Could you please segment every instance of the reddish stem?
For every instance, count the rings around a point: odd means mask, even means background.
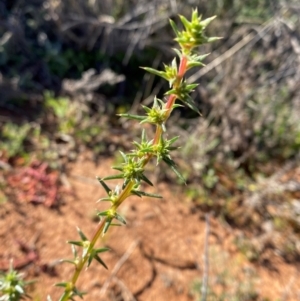
[[[178,69],[177,78],[173,86],[173,88],[177,88],[178,85],[180,85],[180,83],[183,77],[187,70],[187,66],[188,60],[186,56],[184,54],[181,58],[180,64]],[[177,97],[173,94],[169,96],[166,106],[167,111],[168,110],[167,114],[169,118],[169,116],[171,112],[171,109],[173,106]]]
[[[172,94],[173,95],[170,95],[166,104],[166,108],[169,112],[170,110],[174,104],[176,99],[176,95]],[[169,113],[168,111],[168,115],[169,117]]]
[[[181,59],[180,64],[178,71],[178,79],[180,80],[182,79],[184,75],[187,70],[187,63],[188,61],[186,56],[184,54]]]

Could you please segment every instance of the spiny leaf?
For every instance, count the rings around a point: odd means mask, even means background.
[[[216,16],[213,16],[202,21],[200,23],[204,29],[205,28],[218,16],[214,15]]]
[[[192,15],[192,19],[191,17],[192,21],[193,22],[197,22],[198,20],[198,12],[197,8],[193,10]],[[200,15],[199,22],[201,20],[201,16]]]
[[[89,267],[94,257],[94,255],[93,254],[89,254],[89,257],[87,263],[87,269]]]
[[[83,241],[88,241],[88,239],[84,234],[78,226],[77,229],[77,230],[80,236]]]
[[[110,216],[111,215],[111,211],[109,210],[105,210],[107,211],[98,212],[97,215],[98,216]]]
[[[128,161],[127,157],[125,153],[121,151],[119,151],[124,161],[127,162]]]
[[[214,42],[218,40],[223,39],[222,37],[211,37],[207,39],[208,44],[209,43]]]
[[[170,19],[169,21],[172,28],[175,33],[175,34],[178,38],[179,34],[179,31],[177,27],[177,26],[174,21]]]
[[[164,156],[163,160],[174,172],[180,179],[183,183],[187,183],[186,182],[184,178],[180,173],[175,167],[176,165],[174,161],[169,158],[165,157]]]
[[[170,145],[177,141],[180,136],[176,136],[174,137],[169,140],[168,141],[169,146]]]
[[[152,109],[146,106],[142,105],[142,108],[148,113],[150,113]]]
[[[202,115],[198,108],[197,108],[195,103],[193,99],[190,97],[188,97],[184,100],[181,99],[183,102],[185,104],[191,109],[196,112],[201,116]]]
[[[143,195],[139,192],[141,191],[133,191],[132,189],[131,194],[134,195],[135,195],[141,198],[142,196]]]
[[[168,95],[175,94],[178,98],[179,99],[187,106],[191,109],[196,112],[201,116],[201,114],[198,108],[197,108],[195,103],[193,99],[186,93],[184,98],[179,95],[175,89],[173,89],[168,91],[164,94]]]
[[[152,182],[143,174],[142,175],[141,173],[140,178],[151,186],[153,186]]]
[[[76,296],[78,296],[82,299],[84,298],[82,297],[88,293],[80,291],[76,288],[74,288],[72,293]]]
[[[75,260],[62,259],[61,261],[60,259],[60,262],[64,262],[69,263],[76,265],[76,264]]]
[[[106,201],[110,201],[112,200],[108,197],[104,197],[106,198],[102,198],[96,201],[98,203],[99,202]]]
[[[113,166],[112,168],[116,170],[121,171],[123,170],[123,168],[119,166]]]
[[[101,180],[106,180],[104,181],[108,180],[121,179],[125,176],[122,174],[118,174],[120,175],[115,175],[106,177]]]
[[[70,285],[69,284],[68,282],[59,282],[61,283],[56,283],[55,286],[60,287],[65,287],[65,288]]]
[[[101,253],[106,252],[110,250],[110,248],[104,247],[105,248],[94,249],[93,251],[98,254]]]
[[[104,266],[107,270],[108,268],[102,259],[96,254],[95,253],[94,259],[97,261],[103,266]]]
[[[147,67],[140,67],[143,69],[147,71],[148,72],[163,78],[167,80],[169,80],[168,77],[165,72],[156,70],[156,69],[151,68]]]
[[[144,196],[156,198],[161,198],[163,197],[157,194],[145,193],[147,192],[140,191],[134,190],[136,191],[132,191],[131,193],[140,197]]]
[[[111,190],[103,180],[104,179],[99,178],[101,177],[96,177],[99,182],[105,190],[108,195],[111,191]]]
[[[189,62],[187,66],[187,70],[188,70],[194,67],[201,67],[206,65],[201,62],[193,61],[194,62]]]
[[[145,116],[135,115],[130,114],[126,113],[122,114],[116,114],[121,117],[122,117],[136,120],[141,121],[145,119]]]
[[[105,252],[109,250],[109,248],[101,248],[99,249],[93,249],[90,254],[88,259],[87,266],[88,267],[89,267],[93,259],[95,259],[100,263],[107,269],[107,267],[100,257],[99,258],[98,254],[101,253]]]
[[[188,31],[190,30],[192,26],[191,22],[188,21],[183,15],[179,15],[179,17],[187,32]]]
[[[111,225],[112,219],[113,218],[107,218],[105,224],[103,231],[104,235],[108,230],[109,226]]]
[[[126,224],[126,220],[120,215],[117,213],[115,214],[115,218],[123,224],[125,225]]]
[[[68,244],[76,245],[82,247],[83,247],[84,243],[81,241],[67,241]]]

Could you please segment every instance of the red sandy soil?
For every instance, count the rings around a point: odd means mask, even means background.
[[[184,301],[201,299],[191,293],[193,284],[198,283],[198,291],[205,272],[205,261],[209,266],[209,291],[219,295],[226,294],[225,299],[211,298],[206,300],[300,300],[300,290],[299,271],[296,264],[287,264],[274,252],[270,252],[267,265],[250,264],[237,248],[234,241],[239,232],[211,216],[209,220],[210,232],[206,241],[207,223],[203,212],[194,209],[193,205],[182,192],[182,187],[161,183],[151,191],[162,195],[164,199],[136,198],[128,198],[120,208],[120,212],[127,220],[127,226],[111,228],[98,245],[110,247],[110,252],[103,253],[102,258],[110,269],[106,270],[95,262],[80,276],[78,285],[80,289],[88,292],[84,299],[89,301],[112,300],[164,301],[171,300]],[[103,158],[97,167],[89,156],[85,155],[69,166],[67,177],[70,192],[62,194],[59,207],[53,208],[12,199],[0,205],[0,269],[7,269],[11,257],[28,279],[37,280],[28,291],[33,300],[46,300],[47,294],[51,295],[53,301],[58,300],[62,290],[52,285],[57,282],[68,281],[73,269],[72,265],[58,262],[63,258],[72,259],[71,247],[65,241],[78,239],[77,226],[89,237],[95,231],[97,224],[95,209],[101,210],[107,207],[107,203],[95,203],[100,198],[105,196],[104,191],[95,179],[95,175],[102,177],[112,174],[111,168],[112,160]],[[244,297],[234,298],[240,290],[248,291]],[[209,256],[204,256],[205,244],[208,248]],[[256,292],[259,297],[252,296]]]

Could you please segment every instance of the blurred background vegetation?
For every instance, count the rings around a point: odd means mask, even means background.
[[[118,119],[115,114],[126,111],[139,112],[142,104],[148,105],[155,95],[163,97],[165,83],[141,70],[140,66],[160,67],[174,57],[172,49],[175,45],[168,21],[170,17],[178,21],[178,13],[188,16],[196,6],[204,18],[214,15],[219,16],[208,28],[208,35],[224,37],[221,41],[201,47],[202,54],[211,52],[204,68],[189,75],[190,80],[199,83],[194,96],[203,115],[201,119],[183,108],[174,113],[168,125],[172,133],[179,134],[182,147],[174,157],[189,182],[187,197],[202,210],[212,212],[233,227],[246,228],[251,234],[245,232],[236,242],[251,260],[259,260],[270,242],[286,260],[300,260],[299,234],[300,230],[300,170],[297,180],[294,176],[299,165],[300,133],[300,5],[298,0],[188,0],[130,0],[1,0],[0,5],[0,149],[1,187],[7,187],[6,175],[15,167],[29,164],[33,157],[41,162],[46,162],[53,169],[64,172],[69,161],[75,160],[80,152],[92,150],[96,162],[100,155],[112,155],[117,148],[130,149],[132,139],[140,133],[138,125]],[[156,174],[160,179],[175,182],[175,178],[162,169]],[[277,239],[283,232],[284,240]],[[249,242],[253,235],[256,243]]]

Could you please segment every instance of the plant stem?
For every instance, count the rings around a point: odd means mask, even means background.
[[[117,209],[130,195],[161,197],[154,194],[152,195],[143,191],[139,191],[138,188],[143,181],[151,185],[151,181],[144,175],[145,167],[153,157],[157,157],[157,162],[165,161],[170,168],[175,172],[180,179],[184,179],[175,167],[176,163],[170,158],[169,152],[177,148],[171,145],[176,141],[178,137],[170,139],[163,139],[166,130],[165,125],[173,110],[177,106],[174,102],[178,99],[193,110],[199,113],[196,105],[190,95],[198,84],[188,84],[184,79],[185,74],[190,68],[203,65],[201,61],[205,56],[198,56],[193,53],[193,49],[205,43],[220,39],[216,37],[205,37],[204,30],[214,17],[204,20],[198,14],[197,8],[192,13],[192,20],[189,22],[184,16],[180,16],[181,22],[184,26],[184,30],[180,31],[172,20],[170,20],[171,25],[176,35],[176,40],[180,46],[180,50],[175,51],[180,58],[180,62],[178,67],[176,57],[172,62],[170,66],[165,66],[165,71],[161,71],[145,67],[144,69],[149,72],[162,77],[169,82],[170,90],[166,92],[167,98],[166,103],[155,97],[152,109],[143,106],[147,114],[143,116],[127,114],[119,114],[125,117],[138,120],[142,123],[156,124],[156,128],[154,139],[148,141],[144,131],[142,135],[141,143],[133,141],[137,149],[128,155],[121,153],[125,161],[119,166],[115,166],[114,169],[119,170],[120,174],[99,179],[99,181],[107,193],[107,197],[100,199],[111,202],[111,207],[107,210],[97,213],[101,219],[90,242],[79,228],[80,241],[70,241],[75,259],[65,261],[75,265],[75,270],[70,281],[59,283],[58,286],[64,287],[64,292],[59,301],[73,300],[76,295],[82,298],[83,293],[76,288],[76,283],[85,265],[89,266],[92,260],[96,260],[106,267],[102,261],[98,254],[107,250],[107,248],[94,249],[94,247],[99,237],[107,232],[110,226],[115,225],[110,223],[115,219],[124,224],[126,223],[122,216],[118,214]],[[113,192],[104,181],[113,179],[124,179],[121,191],[117,186]],[[77,247],[82,247],[83,249],[81,256],[77,256]]]
[[[74,272],[72,278],[70,285],[71,287],[75,287],[75,285],[83,268],[87,261],[89,257],[90,253],[86,252],[85,256],[83,256],[78,264],[77,264]],[[89,250],[93,249],[97,241],[103,232],[104,227],[107,220],[105,216],[99,223],[97,228],[91,240]],[[129,196],[134,183],[133,181],[130,181],[123,190],[119,197],[118,201],[114,204],[114,208],[117,209],[124,200]],[[61,298],[60,297],[59,301],[67,301],[72,295],[72,291],[65,291]]]
[[[83,268],[89,257],[89,253],[87,252],[81,259],[79,263],[77,265],[73,274],[72,279],[70,285],[71,287],[75,287],[75,285]],[[94,234],[90,244],[90,249],[92,250],[98,239],[102,233],[106,221],[106,217],[99,222],[99,223],[95,233]],[[59,300],[60,301],[65,301],[69,300],[72,295],[72,289],[71,291],[67,290],[69,291],[65,291]]]
[[[179,82],[180,82],[184,75],[186,71],[187,65],[187,63],[188,61],[186,56],[182,56],[179,67],[177,77]]]
[[[76,267],[69,285],[71,289],[66,289],[59,301],[65,301],[69,300],[74,295],[72,290],[75,286],[80,274],[84,267],[90,255],[90,253],[93,249],[97,241],[103,232],[103,230],[108,219],[107,217],[103,217],[99,223],[90,243],[89,249],[80,259],[79,263],[76,264]],[[118,198],[112,206],[113,210],[116,210],[122,203],[125,199],[131,195],[131,191],[135,183],[132,179],[123,189]],[[187,65],[187,60],[186,56],[182,56],[178,70],[178,76],[174,86],[179,85],[186,71]],[[177,98],[178,97],[172,93],[168,98],[165,108],[167,109],[166,116],[166,122],[169,117],[172,111],[173,106]],[[161,125],[157,125],[155,135],[153,142],[153,145],[157,145],[161,139],[163,132]],[[143,167],[147,165],[150,160],[153,156],[152,154],[146,154],[144,162]]]

